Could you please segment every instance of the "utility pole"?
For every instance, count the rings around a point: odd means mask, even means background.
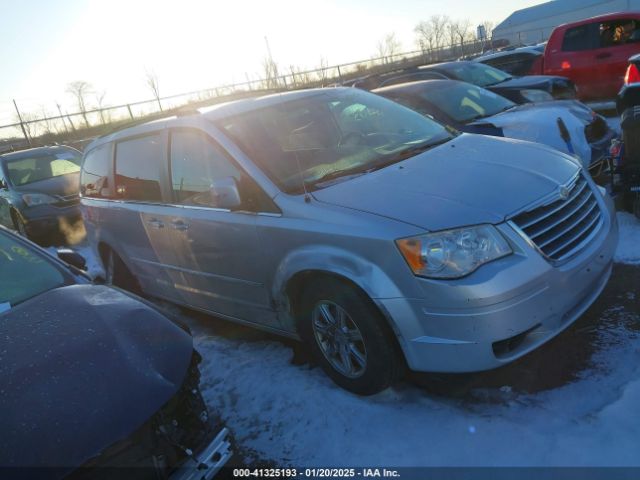
[[[27,141],[29,146],[31,147],[32,145],[31,140],[28,135],[24,125],[24,123],[19,110],[16,102],[14,98],[13,100],[14,106],[17,113],[21,128],[24,136]]]

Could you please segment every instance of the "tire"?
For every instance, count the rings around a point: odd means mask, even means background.
[[[368,297],[358,289],[336,280],[324,278],[311,283],[302,293],[297,314],[299,332],[304,341],[310,346],[313,356],[330,378],[341,387],[359,395],[372,395],[389,387],[397,378],[402,364],[399,353],[389,328],[380,312]]]
[[[103,262],[105,274],[105,284],[111,286],[115,286],[139,295],[142,291],[137,280],[130,271],[118,255],[109,247],[104,254]]]

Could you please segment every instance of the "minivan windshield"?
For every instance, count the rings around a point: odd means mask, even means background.
[[[13,185],[20,186],[36,182],[63,175],[79,172],[81,161],[81,155],[71,151],[51,153],[43,155],[24,157],[13,160],[7,160],[6,163],[7,174]]]
[[[436,84],[427,83],[419,92],[418,96],[435,106],[455,121],[463,124],[468,122],[497,114],[515,107],[515,103],[488,90],[467,83],[447,81]]]
[[[503,71],[482,63],[462,62],[457,63],[447,64],[445,69],[450,76],[456,79],[482,87],[492,86],[514,78]]]
[[[68,279],[63,274],[54,264],[46,259],[44,255],[15,238],[10,234],[0,231],[0,313],[30,298],[68,283]]]
[[[286,193],[300,193],[305,188],[311,190],[326,187],[333,182],[370,172],[410,157],[452,138],[452,134],[441,125],[405,107],[373,94],[355,89],[328,89],[302,98],[284,102],[217,121],[218,126],[223,129],[248,156]]]

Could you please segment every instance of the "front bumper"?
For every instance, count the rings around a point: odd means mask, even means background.
[[[74,205],[69,207],[61,208],[50,206],[40,206],[22,210],[22,217],[25,223],[25,227],[27,232],[30,237],[41,237],[57,233],[64,233],[82,219],[79,205]]]
[[[538,347],[570,326],[598,297],[610,277],[618,236],[615,212],[610,198],[600,197],[604,220],[602,227],[591,243],[576,257],[561,265],[555,266],[548,262],[517,233],[507,225],[500,225],[500,229],[512,244],[514,254],[487,265],[465,278],[448,282],[420,279],[424,293],[424,299],[406,298],[378,299],[377,303],[388,316],[394,326],[409,367],[417,371],[446,372],[468,372],[492,369],[513,361]]]
[[[227,428],[223,428],[211,442],[199,453],[190,458],[181,465],[170,477],[171,480],[211,480],[222,468],[228,462],[232,455],[231,445],[229,437],[229,432]]]

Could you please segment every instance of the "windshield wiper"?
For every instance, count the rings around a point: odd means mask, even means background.
[[[450,136],[441,139],[412,147],[386,158],[368,170],[367,173],[372,171],[381,169],[385,167],[406,159],[417,155],[433,148],[447,142],[454,137]]]
[[[353,177],[362,175],[368,172],[368,170],[362,170],[362,165],[358,165],[360,166],[347,169],[337,170],[333,170],[326,173],[318,178],[311,180],[312,181],[306,180],[304,181],[305,185],[310,186],[314,186],[326,183],[332,180],[344,177]]]

